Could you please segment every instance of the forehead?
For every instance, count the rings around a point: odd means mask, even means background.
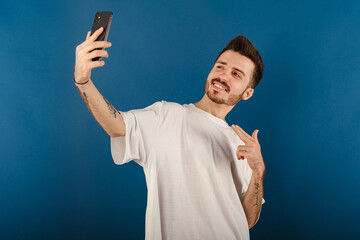
[[[228,50],[226,51],[220,55],[217,61],[226,62],[229,67],[233,68],[237,68],[241,70],[245,73],[246,78],[250,78],[252,74],[255,67],[255,65],[251,59],[239,53],[232,50]]]

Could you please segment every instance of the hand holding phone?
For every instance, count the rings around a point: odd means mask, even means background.
[[[95,16],[93,23],[91,34],[92,36],[95,32],[95,31],[102,27],[103,27],[104,31],[97,37],[95,41],[107,41],[108,36],[113,15],[114,14],[110,11],[100,11],[96,13]],[[97,57],[91,60],[95,61],[101,60],[101,57]],[[97,50],[101,50],[101,48],[97,48]]]
[[[107,28],[107,34],[102,25],[96,29],[97,25],[93,24],[93,32],[88,31],[85,41],[76,47],[76,57],[75,61],[74,74],[73,78],[76,83],[83,84],[89,80],[91,76],[91,71],[93,68],[100,67],[104,66],[105,62],[102,60],[102,56],[106,58],[110,55],[103,49],[111,47],[111,43],[106,41],[109,30],[111,20],[106,24]]]

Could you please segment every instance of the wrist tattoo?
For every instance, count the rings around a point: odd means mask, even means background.
[[[110,113],[114,115],[114,118],[116,118],[116,114],[117,112],[113,105],[103,96],[103,98],[105,101],[110,112]]]

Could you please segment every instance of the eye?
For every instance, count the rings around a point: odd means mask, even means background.
[[[222,66],[218,65],[217,67],[218,69],[222,69]]]
[[[237,72],[233,72],[233,75],[237,77],[241,77],[240,76]]]

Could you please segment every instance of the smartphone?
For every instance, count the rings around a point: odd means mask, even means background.
[[[108,36],[112,19],[113,15],[114,14],[110,11],[100,11],[95,14],[95,16],[94,21],[92,27],[91,35],[98,29],[102,27],[104,28],[103,32],[100,35],[95,41],[107,41]],[[97,58],[93,58],[92,61],[98,61],[103,59],[100,57],[95,57]],[[97,50],[103,50],[103,48],[97,48]]]

